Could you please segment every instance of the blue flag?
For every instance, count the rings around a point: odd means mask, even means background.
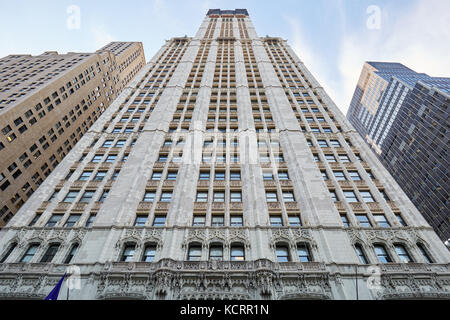
[[[66,273],[65,273],[56,286],[49,294],[45,299],[46,300],[57,300],[58,298],[59,292],[60,290],[65,277],[66,277]]]

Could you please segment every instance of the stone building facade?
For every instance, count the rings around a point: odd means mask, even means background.
[[[70,299],[258,299],[365,299],[450,298],[449,252],[420,214],[287,43],[280,38],[258,37],[247,10],[209,10],[196,36],[170,39],[128,85],[0,234],[0,296],[4,298],[42,299],[68,268],[73,272]],[[66,282],[60,298],[65,299]]]
[[[55,52],[47,52],[39,56],[23,55],[10,55],[0,60],[0,228],[5,225],[57,166],[94,123],[116,98],[123,88],[146,63],[142,43],[130,42],[113,42],[94,53],[75,53],[59,54]]]

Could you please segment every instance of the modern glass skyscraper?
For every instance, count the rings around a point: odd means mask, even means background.
[[[417,73],[399,63],[367,62],[364,67],[347,116],[359,133],[374,150],[380,160],[442,239],[446,240],[450,238],[449,205],[449,165],[448,146],[450,134],[448,133],[450,96],[450,78],[439,78]]]
[[[170,39],[106,111],[0,234],[0,297],[43,298],[70,265],[80,272],[81,289],[72,290],[71,297],[81,299],[357,299],[381,299],[423,297],[450,298],[448,250],[286,42],[280,38],[258,37],[247,10],[209,10],[196,36]],[[370,286],[378,281],[382,287]]]

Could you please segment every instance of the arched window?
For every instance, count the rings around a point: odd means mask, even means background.
[[[72,260],[78,249],[79,245],[78,243],[75,243],[71,248],[68,255],[67,256],[64,262],[64,264],[70,264],[70,263]]]
[[[283,244],[280,244],[276,246],[276,251],[277,261],[280,262],[289,262],[290,260],[289,248],[288,246]]]
[[[368,264],[368,260],[361,245],[359,244],[355,244],[355,248],[358,255],[361,263],[364,264]]]
[[[146,245],[142,259],[142,262],[154,262],[156,254],[156,245],[154,244],[150,244]]]
[[[417,243],[417,245],[422,254],[422,255],[427,263],[434,263],[434,261],[422,243]]]
[[[15,243],[12,243],[6,253],[5,253],[0,261],[0,263],[4,263],[8,258],[17,246],[17,243],[13,242]]]
[[[403,263],[409,263],[413,262],[412,258],[411,257],[406,249],[404,245],[400,244],[394,244],[396,252],[400,259]]]
[[[57,252],[60,246],[60,243],[52,243],[54,244],[50,244],[50,245],[45,253],[42,258],[40,262],[43,263],[51,263]]]
[[[243,245],[241,244],[233,244],[231,247],[231,261],[245,261],[245,250]]]
[[[299,260],[302,262],[310,262],[313,260],[312,257],[309,247],[310,246],[306,243],[298,243],[297,245],[297,249]]]
[[[22,263],[27,263],[31,261],[37,251],[39,247],[39,244],[37,243],[33,243],[35,244],[31,244],[26,252],[23,256],[21,260],[19,261]]]
[[[202,252],[202,246],[199,244],[192,244],[189,246],[188,255],[188,261],[199,261],[201,260]]]
[[[215,260],[222,261],[223,259],[223,248],[222,244],[214,244],[210,246],[209,255],[209,259],[211,260]]]
[[[375,252],[380,262],[384,264],[387,263],[392,263],[392,260],[388,253],[383,245],[379,244],[377,244],[373,247],[375,248]]]
[[[135,251],[136,245],[135,243],[131,243],[126,245],[123,251],[123,253],[120,261],[123,262],[130,262],[134,259],[133,258]]]

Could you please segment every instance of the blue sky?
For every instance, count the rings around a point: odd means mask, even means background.
[[[425,72],[433,76],[450,76],[450,0],[286,0],[268,1],[241,0],[130,0],[126,1],[88,0],[16,0],[1,2],[0,7],[0,56],[19,53],[36,55],[46,51],[56,50],[61,53],[94,51],[110,41],[143,41],[147,61],[158,51],[166,39],[177,36],[194,36],[209,8],[233,9],[238,8],[247,8],[259,35],[278,36],[288,40],[300,58],[321,83],[342,111],[346,112],[360,73],[363,62],[367,60],[394,61],[403,63],[419,72]],[[70,29],[66,26],[69,15],[66,10],[72,5],[78,6],[80,10],[80,29]],[[368,10],[374,4],[377,11]]]

